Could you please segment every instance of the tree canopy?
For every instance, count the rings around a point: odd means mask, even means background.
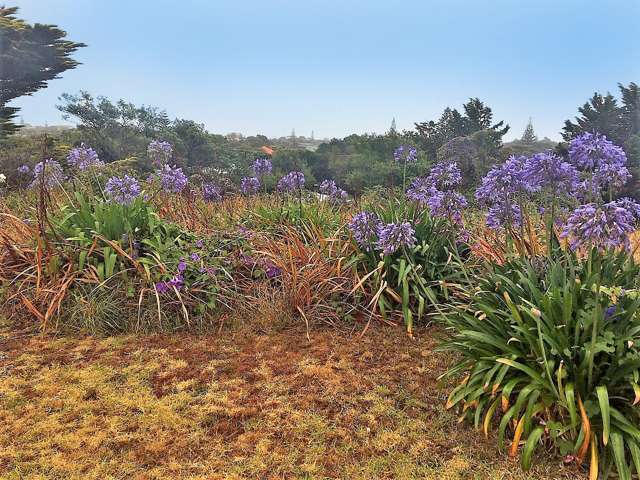
[[[480,131],[487,131],[495,150],[500,148],[503,136],[507,133],[510,127],[502,121],[492,124],[493,116],[491,108],[483,103],[479,98],[470,98],[468,102],[463,105],[464,114],[460,113],[457,109],[445,108],[439,120],[416,123],[417,140],[421,146],[427,153],[430,158],[435,158],[439,148],[454,138],[468,136]]]
[[[67,33],[54,25],[37,24],[31,25],[15,17],[18,7],[7,8],[0,5],[0,139],[4,138],[21,127],[13,122],[20,108],[7,106],[9,102],[24,95],[30,95],[46,86],[48,81],[57,78],[63,72],[80,64],[70,56],[78,49],[86,45],[66,40]]]

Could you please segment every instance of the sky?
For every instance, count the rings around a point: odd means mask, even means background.
[[[438,118],[445,107],[459,107],[470,97],[479,97],[493,109],[495,120],[504,120],[512,127],[505,139],[520,137],[531,116],[537,136],[559,140],[564,120],[578,115],[577,109],[596,91],[617,93],[617,83],[640,82],[640,0],[427,0],[405,1],[352,0],[68,0],[5,0],[6,6],[20,6],[19,17],[31,22],[55,24],[67,31],[70,39],[88,44],[74,55],[83,64],[49,83],[48,88],[12,103],[21,108],[24,122],[36,125],[65,123],[56,107],[60,94],[85,90],[94,95],[160,107],[172,117],[196,120],[214,133],[240,132],[247,135],[287,136],[294,128],[297,134],[319,138],[342,137],[352,133],[385,132],[395,116],[398,130],[413,128],[413,123]]]

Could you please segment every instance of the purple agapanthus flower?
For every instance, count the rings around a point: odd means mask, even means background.
[[[398,250],[404,247],[410,247],[414,245],[416,241],[415,235],[415,231],[409,222],[400,222],[398,223],[392,223],[385,225],[379,229],[377,247],[381,250],[384,255],[390,255],[394,253]]]
[[[179,193],[186,187],[188,180],[180,167],[165,165],[156,171],[156,173],[160,180],[161,185],[164,191],[170,193]]]
[[[447,191],[443,192],[437,190],[427,201],[431,215],[435,217],[440,217],[449,219],[455,223],[462,224],[462,210],[467,207],[468,203],[465,197],[460,193],[453,191]]]
[[[260,182],[258,178],[254,177],[244,177],[241,181],[241,190],[244,195],[251,195],[257,193],[260,188]]]
[[[378,232],[382,225],[382,224],[378,216],[374,213],[366,211],[362,211],[354,215],[348,226],[349,229],[358,245],[366,251],[370,251],[377,238]]]
[[[616,248],[622,246],[628,249],[630,245],[629,236],[636,228],[636,219],[633,212],[614,201],[600,206],[594,203],[585,204],[575,209],[568,219],[561,236],[569,239],[569,245],[573,250],[584,246],[594,246],[601,249],[606,248]]]
[[[401,145],[395,149],[393,153],[394,160],[399,163],[404,164],[415,163],[417,160],[417,151],[415,147],[408,145]]]
[[[640,221],[640,204],[634,200],[628,197],[624,197],[615,201],[616,205],[625,209],[631,213],[634,217],[636,221]]]
[[[201,256],[197,253],[195,252],[190,254],[190,259],[195,262],[201,261],[200,260]]]
[[[546,151],[532,156],[524,163],[522,172],[523,180],[527,185],[528,189],[532,191],[545,190],[555,195],[571,195],[578,189],[579,183],[579,173],[573,165],[565,161],[559,156],[550,151]]]
[[[21,174],[29,174],[31,171],[30,167],[27,165],[22,165],[18,167],[17,171]]]
[[[47,159],[36,164],[33,170],[33,180],[30,185],[31,188],[38,188],[43,182],[46,188],[53,188],[63,183],[66,180],[62,167],[59,162],[52,159]]]
[[[441,162],[434,165],[426,179],[429,184],[438,190],[443,191],[449,190],[454,188],[460,184],[462,180],[462,175],[457,163],[448,161],[449,162]]]
[[[84,171],[90,168],[104,166],[104,163],[99,159],[96,151],[83,143],[78,147],[74,147],[69,153],[67,157],[67,161],[70,166],[76,168],[81,171]]]
[[[436,194],[437,190],[428,177],[417,177],[412,182],[406,193],[408,199],[422,205],[426,204],[431,197]]]
[[[125,174],[123,177],[112,177],[107,180],[104,191],[106,197],[109,201],[127,205],[131,204],[141,193],[141,188],[138,182],[135,178]]]
[[[204,200],[211,202],[218,202],[222,201],[222,193],[220,188],[218,185],[211,183],[207,183],[202,185],[202,191]]]
[[[627,161],[626,155],[623,149],[607,139],[604,135],[587,132],[575,138],[570,142],[569,149],[569,159],[576,167],[586,170],[594,171],[604,165],[625,165]]]
[[[510,203],[509,200],[517,195],[531,191],[534,187],[529,183],[524,173],[525,166],[527,165],[527,158],[523,156],[511,156],[508,160],[503,163],[494,166],[481,181],[481,185],[476,191],[476,199],[481,203],[485,205],[491,205],[495,203]]]
[[[172,145],[169,142],[157,140],[153,140],[148,146],[147,151],[148,156],[151,161],[153,165],[159,168],[170,161],[172,157],[173,151]]]
[[[255,177],[261,178],[271,173],[272,171],[272,163],[269,159],[265,158],[257,158],[253,164],[253,169]]]
[[[618,189],[624,186],[632,176],[627,168],[627,167],[622,164],[616,163],[603,163],[595,169],[591,178],[592,186],[593,184],[592,190],[601,190],[611,188]]]
[[[486,224],[489,228],[496,229],[507,227],[519,227],[522,223],[522,215],[520,207],[516,204],[497,203],[490,207],[487,215]]]
[[[278,190],[282,192],[288,192],[299,191],[303,189],[305,182],[305,178],[303,173],[299,171],[292,171],[280,179],[277,186]]]
[[[347,200],[348,196],[347,192],[337,186],[334,180],[327,179],[322,182],[319,186],[319,190],[321,194],[328,196],[330,201],[337,202],[343,202]]]

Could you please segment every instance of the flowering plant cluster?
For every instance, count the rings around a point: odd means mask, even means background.
[[[168,193],[180,193],[186,186],[188,182],[187,176],[183,173],[182,168],[176,167],[175,165],[172,167],[166,164],[156,171],[156,172],[163,190]]]
[[[258,158],[254,161],[253,168],[255,177],[260,178],[270,174],[272,171],[272,163],[269,159],[265,158]]]
[[[550,213],[548,227],[551,231],[554,224],[561,223],[562,227],[561,237],[567,238],[572,249],[591,245],[599,248],[628,247],[629,243],[628,235],[634,230],[639,219],[640,205],[630,199],[611,201],[612,190],[624,186],[630,177],[624,151],[600,134],[586,133],[577,137],[570,143],[568,161],[550,151],[539,153],[530,157],[512,156],[506,162],[494,166],[482,180],[480,187],[476,191],[476,199],[482,204],[488,206],[487,225],[494,229],[519,226],[522,222],[524,200],[535,194],[541,202],[551,204],[550,210],[543,206],[542,213]],[[564,223],[553,217],[557,212],[576,198],[587,200],[570,214]],[[602,194],[608,190],[610,200],[604,204]]]
[[[148,146],[147,151],[148,156],[151,161],[152,165],[153,165],[159,168],[170,161],[172,157],[173,151],[173,147],[169,142],[157,140],[153,140]]]
[[[28,165],[24,164],[20,166],[17,168],[18,173],[25,175],[30,173],[31,171],[30,167]]]
[[[244,195],[251,195],[257,193],[261,187],[259,179],[255,177],[244,177],[241,181],[241,190]]]
[[[79,147],[74,147],[69,153],[67,157],[67,161],[70,166],[82,171],[84,171],[92,167],[100,167],[105,164],[99,159],[96,151],[90,147],[86,146],[83,142]]]
[[[130,205],[142,192],[140,185],[136,179],[128,175],[124,175],[123,177],[113,177],[109,178],[105,186],[104,192],[107,199],[112,202],[119,203],[123,205]]]
[[[368,211],[364,211],[354,215],[348,226],[348,227],[357,243],[363,250],[368,252],[373,250],[374,248],[380,251],[385,255],[391,255],[397,251],[404,247],[412,247],[416,241],[414,227],[408,222],[403,222],[383,224],[376,214]]]
[[[282,192],[292,192],[299,191],[303,189],[305,184],[305,178],[303,173],[299,171],[290,172],[279,180],[277,186],[278,190]]]
[[[218,202],[222,201],[222,192],[219,186],[213,183],[206,183],[202,185],[202,192],[204,200],[211,202]]]
[[[561,234],[562,238],[568,238],[570,247],[574,249],[586,246],[594,246],[600,249],[613,248],[622,246],[628,250],[630,246],[629,235],[636,230],[637,220],[637,213],[640,209],[640,205],[629,199],[619,201],[612,201],[600,206],[594,203],[590,203],[577,207],[567,220]]]
[[[376,241],[379,229],[382,227],[382,223],[378,216],[374,213],[366,211],[362,211],[353,216],[348,226],[357,244],[365,251],[371,251],[372,247]]]
[[[66,179],[62,167],[59,162],[52,159],[47,159],[36,164],[33,170],[33,179],[30,185],[31,188],[38,188],[42,183],[47,188],[52,188],[61,185]]]
[[[442,162],[435,165],[431,170],[428,176],[416,178],[407,191],[407,198],[412,201],[417,203],[422,206],[428,206],[431,214],[436,217],[447,218],[456,224],[462,224],[462,211],[467,205],[467,200],[463,195],[453,190],[456,187],[461,183],[462,179],[461,173],[459,168],[455,162]]]
[[[408,145],[401,145],[394,150],[393,155],[395,161],[402,164],[415,163],[417,160],[417,150],[415,147]]]
[[[348,196],[347,192],[337,186],[334,180],[327,179],[322,182],[319,186],[319,190],[322,195],[326,195],[331,201],[335,203],[339,203],[343,202],[347,200]]]

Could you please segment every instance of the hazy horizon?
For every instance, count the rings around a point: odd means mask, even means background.
[[[76,93],[81,89],[116,100],[155,106],[167,111],[168,116],[195,120],[214,133],[240,132],[244,135],[288,136],[295,127],[296,134],[323,139],[368,132],[384,133],[395,116],[398,130],[411,129],[414,123],[438,118],[445,107],[459,108],[470,97],[479,97],[494,110],[494,121],[503,120],[512,126],[504,140],[518,139],[531,116],[537,136],[558,140],[564,120],[576,116],[579,108],[595,91],[617,93],[617,84],[640,80],[640,43],[634,40],[640,2],[565,1],[560,4],[545,0],[522,6],[506,0],[487,2],[405,2],[400,6],[384,2],[309,1],[303,4],[287,1],[206,2],[193,0],[179,7],[167,1],[124,1],[18,0],[7,5],[21,7],[18,16],[30,22],[54,24],[67,31],[70,39],[88,44],[73,56],[84,64],[50,82],[48,88],[14,102],[26,124],[65,124],[55,106],[61,93]]]

